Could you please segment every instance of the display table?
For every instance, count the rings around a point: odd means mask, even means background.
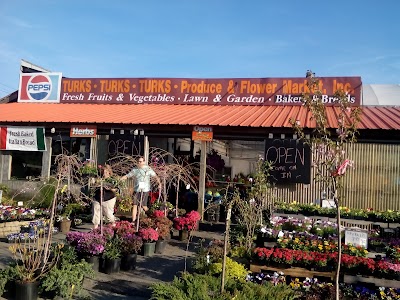
[[[335,276],[335,272],[324,272],[314,271],[303,268],[296,267],[286,268],[273,267],[273,266],[260,265],[252,263],[251,265],[250,263],[250,271],[255,273],[259,273],[263,271],[282,272],[286,275],[293,277],[306,277],[310,278],[319,277],[327,277],[331,279],[332,280],[334,280]]]

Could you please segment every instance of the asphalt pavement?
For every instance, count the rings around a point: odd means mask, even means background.
[[[170,282],[185,269],[189,270],[197,249],[202,241],[206,243],[213,239],[222,239],[224,235],[220,232],[208,231],[193,231],[193,238],[188,247],[187,242],[178,240],[178,232],[174,232],[174,234],[168,243],[163,254],[159,254],[149,257],[138,256],[136,269],[128,272],[122,271],[115,274],[108,274],[97,272],[95,279],[85,279],[84,284],[84,289],[93,299],[100,300],[118,300],[122,299],[133,300],[141,300],[150,299],[151,295],[149,288],[153,283],[160,282]],[[9,244],[5,242],[0,242],[0,267],[4,267],[11,259],[10,251],[8,250]],[[56,233],[53,239],[55,241],[65,241],[65,235],[61,233]],[[85,224],[73,230],[84,231],[89,230],[90,224]],[[0,298],[1,299],[13,299],[11,298]]]

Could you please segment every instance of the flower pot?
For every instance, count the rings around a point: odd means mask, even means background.
[[[167,241],[162,239],[158,239],[160,240],[157,240],[155,247],[155,253],[158,254],[162,254],[164,251],[167,244]]]
[[[155,250],[156,242],[146,242],[144,243],[143,244],[142,251],[142,255],[145,256],[153,256],[155,252]]]
[[[59,225],[60,232],[64,233],[68,233],[70,231],[71,225],[71,220],[64,220],[60,222]]]
[[[16,287],[15,299],[18,300],[36,300],[38,297],[38,289],[39,281],[29,282],[16,281],[15,283]]]
[[[110,274],[117,273],[120,271],[121,263],[121,258],[114,259],[106,258],[105,260],[104,271],[106,274]]]
[[[92,265],[93,270],[97,272],[100,270],[100,257],[98,256],[87,256],[83,258],[85,259],[84,260]]]
[[[182,229],[184,230],[180,230],[179,233],[179,240],[184,241],[188,239],[189,235],[189,234],[188,230]]]
[[[137,254],[135,253],[133,254],[127,254],[122,257],[121,262],[121,270],[126,271],[128,271],[135,270],[136,266],[137,258]]]

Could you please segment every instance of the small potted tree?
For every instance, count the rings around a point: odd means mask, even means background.
[[[157,210],[153,212],[154,223],[157,231],[159,235],[159,237],[156,243],[155,253],[160,254],[162,254],[167,244],[167,241],[170,237],[170,233],[173,223],[170,219],[166,217],[164,212],[159,210]]]

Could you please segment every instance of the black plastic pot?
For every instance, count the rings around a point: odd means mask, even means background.
[[[85,259],[85,261],[91,264],[92,264],[93,268],[94,271],[98,272],[100,269],[100,257],[98,256],[87,256],[83,258]]]
[[[15,296],[15,300],[37,300],[38,298],[38,289],[39,281],[29,282],[16,281],[15,284],[16,291]]]
[[[106,274],[110,274],[117,273],[120,271],[121,263],[121,258],[114,259],[106,258],[105,261],[104,267],[104,271]]]
[[[136,269],[137,255],[138,254],[126,254],[128,255],[124,255],[121,260],[121,270],[125,271],[129,271],[134,270]]]

